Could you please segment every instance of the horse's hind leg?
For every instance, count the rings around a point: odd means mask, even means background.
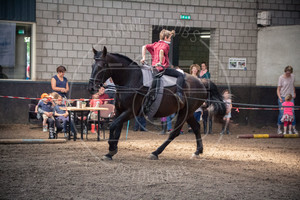
[[[199,156],[200,152],[202,155],[203,151],[203,147],[202,140],[200,132],[200,125],[196,120],[194,116],[190,117],[187,121],[187,122],[191,127],[194,133],[196,138],[197,148],[195,153],[194,154],[195,156]]]
[[[174,130],[172,130],[167,140],[155,151],[151,153],[149,158],[155,160],[159,159],[158,158],[158,155],[162,153],[165,148],[166,148],[168,144],[174,140],[180,133],[180,131],[182,127],[186,117],[185,112],[184,112],[181,110],[178,115],[178,118],[176,122]]]

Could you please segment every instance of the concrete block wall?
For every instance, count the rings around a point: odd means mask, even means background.
[[[299,15],[299,1],[291,0],[177,0],[126,0],[121,1],[87,0],[37,0],[36,6],[37,28],[37,80],[50,80],[51,76],[55,74],[56,67],[61,64],[67,67],[66,77],[71,81],[87,81],[90,75],[92,61],[92,46],[99,50],[105,45],[109,51],[123,54],[138,62],[141,57],[141,46],[151,42],[152,26],[157,25],[165,26],[206,28],[211,30],[211,39],[210,69],[214,81],[219,84],[246,85],[254,85],[256,81],[257,35],[257,11],[264,10],[272,12],[272,25],[281,25],[300,24]],[[232,71],[227,69],[229,57],[247,58],[247,71],[239,70]],[[179,20],[181,14],[191,15],[191,20]],[[61,22],[57,23],[58,16]]]

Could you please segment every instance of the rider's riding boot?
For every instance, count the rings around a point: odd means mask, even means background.
[[[49,129],[49,139],[54,139],[54,133],[55,135],[54,130],[54,129],[55,128],[51,127]]]
[[[208,134],[212,134],[212,120],[213,119],[209,118],[209,129]]]
[[[204,121],[203,122],[204,134],[207,134],[207,121],[202,120]]]
[[[181,105],[185,104],[184,103],[184,101],[183,96],[181,92],[177,92],[176,95],[178,100]]]

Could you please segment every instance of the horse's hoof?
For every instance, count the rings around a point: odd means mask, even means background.
[[[196,153],[192,154],[191,159],[199,159],[200,158],[199,154],[194,154]]]
[[[118,150],[117,147],[115,150],[111,151],[109,151],[108,155],[113,156],[116,154],[117,154]]]
[[[104,155],[101,160],[106,161],[111,161],[112,160],[112,156],[108,155]]]
[[[152,160],[158,160],[158,156],[155,155],[151,153],[149,156],[149,159]]]

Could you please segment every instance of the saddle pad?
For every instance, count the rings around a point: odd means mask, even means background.
[[[143,76],[143,86],[147,87],[151,87],[153,79],[152,74],[152,68],[150,66],[144,65],[141,68]],[[177,79],[174,77],[169,76],[165,75],[164,74],[161,78],[162,82],[161,81],[161,86],[167,87],[171,86],[175,86],[176,84]]]

